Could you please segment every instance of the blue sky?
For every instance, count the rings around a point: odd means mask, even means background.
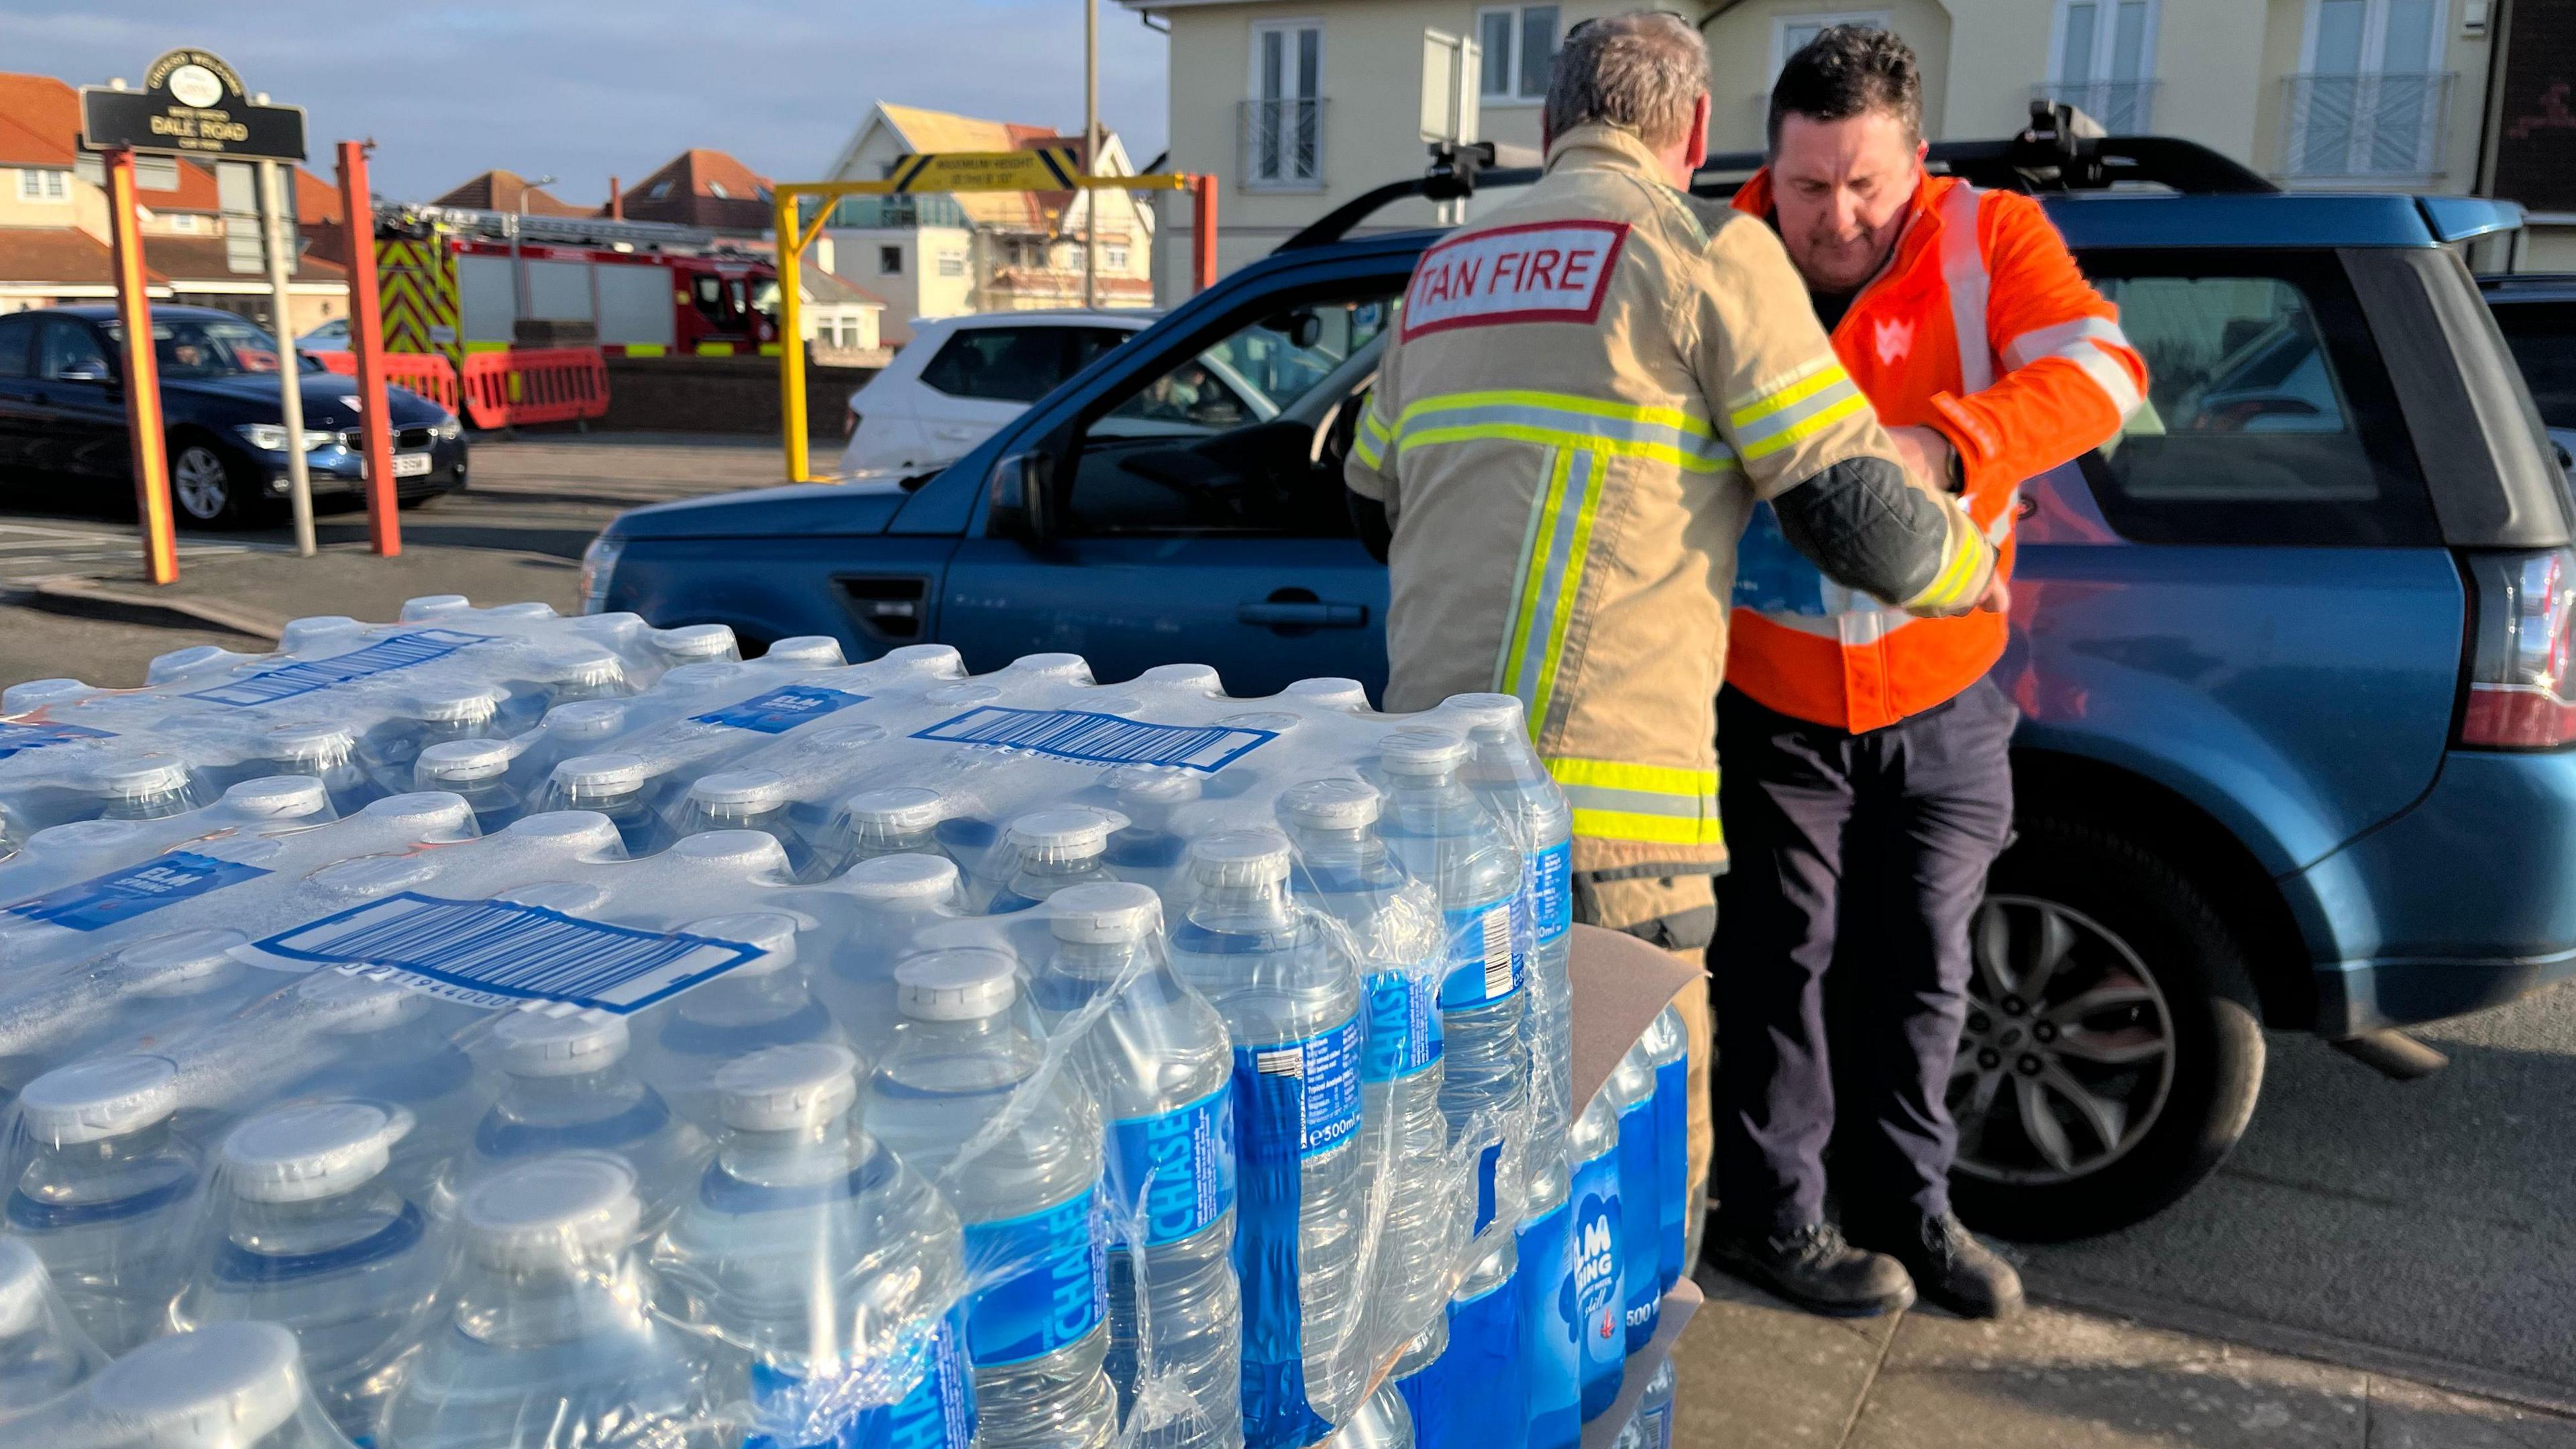
[[[221,54],[250,87],[309,110],[313,170],[329,176],[333,141],[373,136],[375,190],[389,198],[424,199],[488,167],[564,178],[548,189],[572,202],[601,201],[611,172],[631,183],[688,145],[726,150],[773,179],[817,178],[877,99],[1080,131],[1083,0],[419,0],[406,4],[249,0],[217,5],[161,0],[0,0],[0,69],[49,73],[76,85],[139,76],[157,54],[186,45]],[[1102,115],[1141,166],[1164,147],[1166,42],[1116,0],[1102,0]]]

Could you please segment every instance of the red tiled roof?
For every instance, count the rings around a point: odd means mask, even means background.
[[[627,220],[664,222],[723,230],[756,231],[767,229],[773,219],[767,195],[771,183],[726,153],[694,147],[673,158],[623,193],[623,214]]]
[[[250,274],[232,272],[227,261],[227,241],[221,237],[187,236],[147,236],[144,256],[157,275],[175,279],[182,288],[187,280],[231,280],[264,279],[264,273]],[[346,282],[346,267],[308,252],[300,258],[300,264],[289,280],[297,282]]]
[[[523,210],[530,215],[560,217],[586,217],[596,214],[592,209],[567,203],[507,170],[490,170],[476,176],[434,199],[432,205],[511,212]]]
[[[79,102],[74,89],[50,76],[0,72],[0,163],[14,166],[69,167],[75,159],[79,124]]]
[[[111,248],[86,233],[70,228],[10,228],[0,228],[0,281],[12,283],[50,283],[109,286],[115,281]],[[157,259],[167,238],[152,238],[147,245],[147,261]],[[159,269],[146,265],[148,284],[162,284],[169,280]]]

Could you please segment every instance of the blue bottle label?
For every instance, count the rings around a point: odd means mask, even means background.
[[[1448,1344],[1439,1359],[1397,1385],[1414,1417],[1416,1449],[1502,1449],[1520,1444],[1524,1416],[1519,1324],[1519,1291],[1516,1279],[1447,1306]]]
[[[812,685],[787,685],[692,718],[693,722],[714,724],[779,735],[800,725],[860,703],[870,697]]]
[[[1655,1068],[1654,1130],[1657,1143],[1658,1273],[1660,1291],[1670,1291],[1682,1274],[1689,1199],[1688,1070],[1686,1057]]]
[[[423,629],[397,635],[328,659],[297,662],[189,693],[183,697],[236,707],[249,707],[268,704],[443,658],[460,650],[489,641],[490,637],[442,629]]]
[[[1622,1354],[1632,1354],[1646,1347],[1658,1324],[1661,1293],[1659,1260],[1660,1238],[1659,1144],[1654,1131],[1655,1105],[1650,1097],[1621,1111],[1618,1149],[1622,1269],[1626,1342]]]
[[[1581,1348],[1583,1417],[1588,1420],[1603,1412],[1616,1397],[1625,1351],[1624,1307],[1621,1281],[1620,1216],[1617,1153],[1608,1150],[1576,1165],[1570,1198],[1573,1209],[1573,1271],[1568,1281],[1569,1305]]]
[[[968,1348],[977,1367],[1005,1366],[1041,1357],[1081,1340],[1100,1326],[1106,1311],[1105,1258],[1098,1220],[1099,1204],[1096,1187],[1051,1208],[1017,1218],[966,1225],[965,1254],[969,1275],[987,1285],[974,1295],[969,1317]]]
[[[1112,1123],[1111,1187],[1116,1199],[1108,1216],[1111,1248],[1130,1246],[1125,1229],[1141,1204],[1146,1247],[1164,1246],[1199,1234],[1233,1209],[1236,1189],[1233,1095],[1230,1085],[1171,1112]]]
[[[1242,1405],[1247,1449],[1282,1449],[1314,1443],[1330,1430],[1306,1398],[1300,1229],[1306,1160],[1348,1142],[1360,1125],[1361,1022],[1357,1017],[1303,1040],[1271,1045],[1239,1046],[1234,1051],[1234,1097],[1237,1116],[1238,1177],[1237,1230],[1232,1253],[1242,1295]]]
[[[973,1439],[975,1420],[969,1374],[961,1349],[965,1332],[963,1307],[937,1323],[918,1366],[919,1376],[906,1396],[896,1404],[850,1409],[827,1407],[834,1388],[808,1389],[807,1379],[765,1362],[755,1362],[750,1373],[751,1396],[762,1427],[745,1437],[742,1449],[966,1449]]]
[[[93,931],[227,886],[269,874],[266,868],[215,859],[188,851],[170,851],[147,862],[84,881],[0,908],[0,912],[83,932]]]
[[[31,722],[21,723],[0,722],[0,761],[20,753],[85,739],[114,738],[112,732],[76,725]]]
[[[1296,1159],[1316,1156],[1341,1146],[1361,1125],[1361,1026],[1357,1018],[1297,1042],[1235,1049],[1236,1077],[1240,1091],[1248,1074],[1259,1106],[1258,1119],[1267,1130],[1255,1134],[1248,1119],[1239,1147],[1247,1160],[1282,1161],[1292,1146]]]
[[[1453,908],[1444,912],[1448,946],[1447,965],[1439,1002],[1442,1011],[1451,1011],[1481,1007],[1507,998],[1522,985],[1523,966],[1513,928],[1513,899],[1471,907]]]
[[[1581,1440],[1580,1354],[1572,1315],[1559,1305],[1573,1305],[1571,1240],[1572,1204],[1565,1201],[1541,1217],[1521,1223],[1517,1237],[1518,1266],[1516,1280],[1520,1285],[1529,1449],[1573,1449]]]
[[[1377,1083],[1411,1076],[1437,1063],[1443,1047],[1436,992],[1423,976],[1406,972],[1387,972],[1368,975],[1364,983],[1367,1018],[1362,1080]]]
[[[1526,866],[1528,892],[1532,902],[1532,913],[1537,941],[1543,945],[1553,943],[1566,934],[1571,924],[1570,865],[1571,843],[1567,840],[1539,850],[1528,858]]]
[[[1478,1153],[1474,1168],[1476,1206],[1470,1236],[1481,1236],[1494,1220],[1498,1211],[1498,1183],[1504,1143],[1497,1141],[1487,1145]]]

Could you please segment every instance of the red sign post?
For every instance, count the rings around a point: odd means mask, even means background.
[[[338,144],[338,175],[348,239],[349,331],[359,391],[372,552],[384,556],[398,555],[401,549],[396,488],[392,472],[391,438],[371,202],[366,159],[368,143],[345,141]]]
[[[166,444],[151,325],[142,239],[138,229],[133,151],[120,147],[104,151],[103,159],[108,188],[113,258],[123,345],[122,380],[147,575],[156,586],[174,583],[178,575],[167,467]]]

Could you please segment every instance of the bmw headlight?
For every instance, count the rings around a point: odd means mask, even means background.
[[[287,431],[282,424],[255,423],[236,426],[234,430],[250,447],[263,452],[284,452],[287,446]],[[302,434],[302,451],[311,452],[336,443],[336,435],[331,431],[307,429]]]
[[[432,427],[434,438],[441,441],[453,441],[462,437],[464,429],[460,419],[451,415]]]
[[[603,532],[589,544],[582,558],[580,573],[581,612],[585,615],[603,613],[612,581],[613,572],[623,548],[623,540]]]

